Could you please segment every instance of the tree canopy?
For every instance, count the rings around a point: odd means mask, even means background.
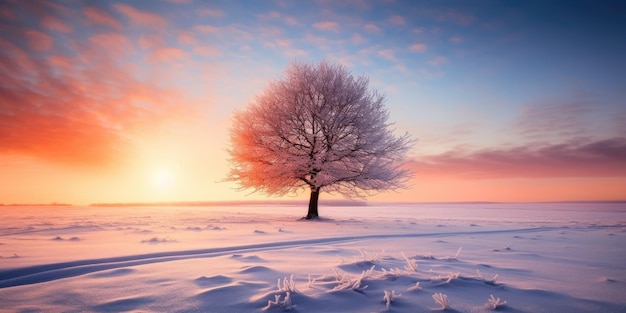
[[[409,135],[395,136],[392,124],[388,122],[389,114],[384,105],[385,96],[377,91],[369,89],[369,79],[365,76],[354,76],[343,66],[322,62],[317,65],[294,63],[289,65],[283,78],[270,82],[263,92],[245,109],[235,113],[230,131],[230,156],[231,165],[228,180],[238,182],[243,189],[252,189],[274,195],[282,195],[306,189],[312,191],[307,218],[318,218],[317,204],[320,191],[339,193],[347,197],[363,197],[379,191],[403,188],[411,173],[403,164],[412,141]]]

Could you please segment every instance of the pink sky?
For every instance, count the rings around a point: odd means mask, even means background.
[[[228,170],[227,139],[233,110],[244,108],[261,91],[269,80],[278,78],[290,60],[338,62],[370,77],[372,86],[387,95],[387,104],[397,131],[409,131],[417,140],[409,164],[415,171],[412,189],[380,194],[374,200],[423,201],[505,201],[626,200],[626,114],[623,52],[626,48],[623,19],[603,1],[596,5],[575,2],[566,8],[545,3],[538,15],[535,3],[468,6],[462,2],[449,6],[408,1],[338,4],[322,1],[301,4],[285,1],[207,3],[198,1],[115,2],[70,4],[56,1],[4,1],[0,6],[0,67],[0,203],[34,203],[63,202],[82,204],[104,202],[261,200],[267,196],[236,191],[234,184],[222,182]]]

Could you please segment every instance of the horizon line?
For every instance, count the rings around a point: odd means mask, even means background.
[[[0,203],[0,206],[39,206],[58,207],[62,206],[81,207],[121,207],[144,206],[214,206],[237,205],[292,205],[307,204],[309,200],[284,200],[278,199],[274,200],[268,199],[266,200],[232,200],[210,201],[166,201],[144,202],[121,202],[99,203],[93,203],[85,205],[80,205],[68,203],[53,202],[49,203],[9,203],[11,204]],[[522,204],[543,203],[626,203],[626,199],[618,200],[564,200],[542,201],[377,201],[341,199],[331,200],[319,200],[320,206],[364,206],[386,204],[406,205],[415,204],[513,204],[518,203]]]

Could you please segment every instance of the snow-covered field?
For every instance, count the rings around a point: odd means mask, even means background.
[[[284,312],[426,312],[445,308],[453,312],[488,312],[493,309],[505,312],[626,312],[626,203],[539,203],[535,204],[371,204],[367,206],[344,207],[320,206],[320,214],[325,218],[318,221],[298,221],[307,209],[303,206],[254,205],[188,207],[0,207],[0,312]]]

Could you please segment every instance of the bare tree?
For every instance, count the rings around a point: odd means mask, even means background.
[[[412,143],[409,134],[398,137],[394,136],[392,126],[387,120],[389,115],[384,106],[385,96],[376,91],[368,91],[369,79],[364,76],[355,77],[342,65],[331,65],[323,62],[316,66],[302,63],[292,63],[281,80],[271,82],[266,88],[245,110],[236,112],[230,134],[231,168],[227,180],[238,182],[243,189],[252,189],[274,195],[283,195],[305,189],[310,189],[310,200],[306,219],[318,218],[318,202],[320,191],[336,192],[348,197],[363,197],[379,191],[404,188],[411,172],[404,165],[405,156]]]

